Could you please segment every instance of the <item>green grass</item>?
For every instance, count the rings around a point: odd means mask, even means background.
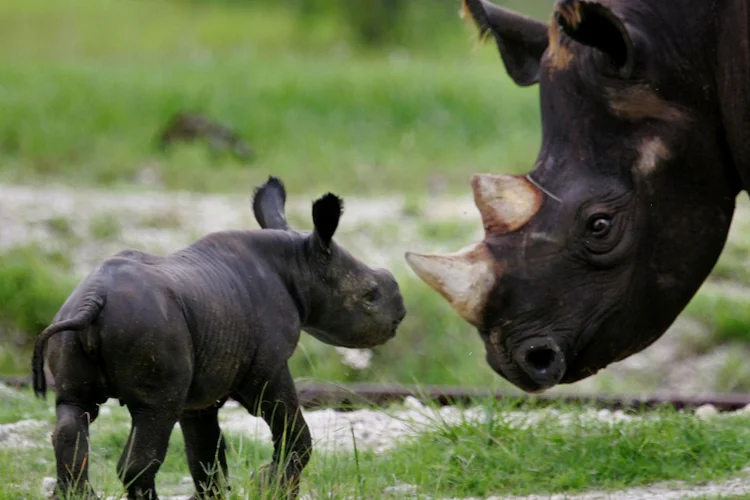
[[[116,216],[112,214],[98,214],[91,218],[89,226],[89,236],[95,240],[113,240],[120,234],[121,230],[120,223]]]
[[[717,343],[732,341],[738,341],[744,343],[750,343],[750,293],[733,290],[731,284],[728,289],[720,287],[711,288],[707,287],[700,291],[687,306],[686,312],[695,317],[699,318],[712,329],[714,338]]]
[[[393,449],[377,455],[360,443],[356,453],[317,450],[302,477],[302,492],[314,498],[393,498],[384,492],[386,488],[399,484],[414,484],[419,494],[462,497],[513,494],[573,493],[590,489],[614,490],[672,480],[694,484],[731,477],[750,463],[750,431],[746,417],[734,416],[701,421],[687,414],[668,410],[653,411],[631,422],[608,424],[586,421],[582,408],[562,406],[551,409],[567,415],[568,424],[564,425],[550,413],[536,413],[538,420],[530,427],[513,426],[504,418],[517,409],[512,401],[488,404],[483,418],[451,424],[435,419],[433,431],[404,441]],[[43,477],[55,475],[52,447],[44,435],[52,429],[51,403],[36,401],[26,392],[14,396],[0,395],[0,423],[27,419],[42,420],[48,426],[28,435],[41,447],[17,449],[0,448],[0,470],[4,476],[0,486],[0,499],[40,498],[38,491]],[[114,470],[127,436],[129,420],[126,410],[116,405],[107,405],[112,413],[102,415],[92,426],[91,480],[99,493],[118,494],[121,490]],[[228,458],[233,498],[255,498],[250,473],[271,458],[270,443],[260,442],[230,432]],[[162,494],[187,494],[192,487],[181,480],[188,475],[181,432],[176,429],[172,434],[168,454],[158,476],[158,486]],[[532,404],[523,411],[535,410]]]
[[[60,266],[53,264],[55,256],[49,257],[37,247],[29,246],[15,249],[5,254],[0,254],[0,325],[11,332],[22,333],[34,336],[48,325],[55,313],[73,288],[74,283],[60,272]]]
[[[1,0],[0,15],[0,180],[7,182],[63,182],[75,185],[133,186],[144,168],[155,172],[165,188],[204,191],[244,190],[249,182],[263,181],[269,171],[286,179],[291,192],[315,192],[332,187],[362,193],[423,192],[432,178],[443,178],[453,191],[466,192],[470,174],[477,171],[525,171],[531,167],[539,142],[537,91],[515,87],[506,75],[493,46],[471,52],[476,35],[456,16],[433,50],[402,57],[389,52],[331,52],[346,40],[344,32],[323,22],[299,31],[293,16],[266,7],[191,6],[176,2],[130,2],[119,4],[103,0],[64,0],[53,5],[37,0],[20,3]],[[234,127],[258,152],[257,160],[247,165],[227,157],[214,158],[201,146],[181,148],[164,156],[155,149],[154,138],[168,118],[178,110],[197,111]]]
[[[746,466],[750,458],[750,452],[746,451],[750,433],[746,428],[746,418],[729,417],[706,423],[685,414],[669,410],[659,411],[659,418],[651,418],[623,424],[592,423],[573,416],[568,427],[554,420],[540,421],[528,429],[520,430],[502,420],[502,410],[496,409],[487,421],[444,427],[430,434],[421,436],[410,446],[401,447],[397,456],[387,457],[394,475],[409,483],[428,485],[455,496],[482,496],[501,493],[522,495],[536,493],[571,492],[594,488],[607,489],[622,489],[667,480],[683,480],[693,483],[726,477]]]
[[[729,353],[723,364],[719,368],[716,374],[716,386],[720,388],[720,392],[729,393],[729,392],[742,393],[747,393],[750,389],[750,366],[746,363],[747,357],[745,350],[741,347]]]

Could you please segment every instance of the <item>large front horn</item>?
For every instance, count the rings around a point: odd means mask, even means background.
[[[515,231],[522,227],[536,214],[540,207],[543,199],[542,192],[524,176],[518,176],[498,174],[475,174],[471,180],[475,203],[481,215],[486,235],[499,234]]]
[[[445,298],[459,315],[465,320],[476,327],[480,327],[482,323],[482,317],[489,294],[494,285],[496,277],[495,263],[489,251],[484,243],[478,243],[452,254],[436,255],[428,255],[409,252],[405,254],[406,261],[415,273],[426,283]]]

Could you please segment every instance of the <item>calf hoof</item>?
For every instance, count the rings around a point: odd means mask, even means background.
[[[252,475],[252,480],[257,483],[258,488],[258,492],[261,498],[266,498],[270,494],[272,499],[283,498],[289,500],[294,500],[298,498],[299,494],[299,476],[295,474],[289,477],[284,474],[280,474],[277,466],[272,463],[262,467]]]
[[[228,487],[226,493],[213,492],[195,493],[186,500],[224,500],[229,498],[229,489]]]
[[[72,498],[83,500],[102,500],[93,490],[94,489],[90,489],[84,492],[64,493],[59,493],[59,490],[57,490],[48,497],[48,500],[66,500]]]

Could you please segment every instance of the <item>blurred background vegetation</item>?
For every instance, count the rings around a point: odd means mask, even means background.
[[[62,0],[53,4],[39,0],[19,2],[1,1],[0,6],[0,80],[3,90],[0,94],[0,182],[53,182],[119,187],[142,183],[146,177],[159,187],[221,192],[248,184],[248,177],[271,171],[287,179],[291,191],[328,189],[334,178],[337,187],[371,195],[391,190],[422,192],[431,182],[463,193],[468,173],[501,165],[510,170],[527,170],[538,142],[538,118],[534,92],[514,87],[506,77],[494,50],[475,50],[476,31],[458,18],[459,1],[366,0],[334,2],[323,0],[276,1],[148,1]],[[170,156],[159,155],[153,146],[155,138],[171,115],[183,111],[199,113],[232,127],[257,153],[250,165],[226,154],[215,158],[204,148],[181,147]]]
[[[493,44],[478,46],[476,31],[458,17],[458,0],[124,0],[0,0],[0,182],[7,188],[21,185],[37,189],[73,188],[85,198],[88,189],[107,190],[113,197],[134,192],[155,200],[180,189],[197,193],[244,194],[271,174],[282,177],[291,196],[303,200],[331,189],[347,198],[402,196],[402,215],[374,226],[356,227],[340,238],[348,247],[367,237],[356,253],[365,259],[385,248],[407,249],[395,230],[408,220],[411,249],[457,249],[478,235],[480,228],[455,219],[427,220],[426,200],[468,196],[468,176],[476,171],[523,172],[531,168],[539,143],[539,121],[536,89],[520,89],[509,81]],[[42,237],[19,237],[0,230],[0,372],[28,374],[30,341],[51,319],[85,269],[73,265],[86,248],[99,260],[124,244],[157,251],[141,230],[157,227],[186,235],[188,230],[179,217],[156,215],[138,227],[123,213],[58,215],[51,200]],[[687,380],[683,367],[703,386],[686,384],[683,392],[750,389],[750,369],[743,367],[750,320],[748,217],[740,214],[725,254],[707,286],[689,307],[678,326],[644,356],[565,390],[651,391],[669,387],[668,377]],[[392,259],[410,311],[397,339],[374,350],[367,369],[350,367],[332,348],[306,337],[293,360],[295,376],[317,380],[478,385],[512,389],[488,369],[477,334],[460,320],[437,295],[412,277],[399,258]],[[197,113],[230,127],[254,152],[252,159],[242,159],[197,142],[160,150],[156,140],[167,122],[179,112]],[[499,3],[545,20],[552,1],[507,0]],[[0,223],[24,230],[39,223],[0,201]],[[177,248],[169,242],[159,249],[165,252]]]

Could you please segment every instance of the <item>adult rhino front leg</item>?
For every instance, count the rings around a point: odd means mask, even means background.
[[[226,483],[228,476],[228,471],[226,459],[226,443],[221,431],[218,420],[218,414],[221,404],[204,410],[184,412],[180,420],[180,426],[184,435],[186,452],[189,469],[195,485],[196,493],[189,500],[202,500],[223,498],[225,491],[229,489]]]
[[[293,379],[286,363],[272,381],[261,387],[256,384],[248,385],[233,396],[250,412],[255,415],[260,411],[260,415],[270,427],[274,446],[273,461],[259,470],[256,476],[261,489],[279,488],[286,497],[292,499],[297,498],[299,494],[299,481],[301,473],[309,461],[312,450],[312,436],[302,415]],[[275,498],[280,496],[274,493]]]

